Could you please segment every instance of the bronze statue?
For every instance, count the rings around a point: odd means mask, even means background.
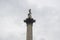
[[[29,12],[28,17],[31,18],[31,9],[29,9]]]

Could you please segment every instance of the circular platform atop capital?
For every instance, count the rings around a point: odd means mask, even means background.
[[[25,20],[23,21],[26,22],[28,24],[32,24],[36,21],[32,18],[28,18]]]

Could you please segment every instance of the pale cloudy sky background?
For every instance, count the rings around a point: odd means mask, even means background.
[[[33,40],[60,40],[60,0],[0,0],[0,40],[26,40],[26,25],[23,21],[26,17],[27,19],[28,9],[30,9],[31,7],[32,11],[32,17],[37,20],[36,21],[34,24],[33,29]]]

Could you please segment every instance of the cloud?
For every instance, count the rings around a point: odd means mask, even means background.
[[[25,30],[25,26],[23,27],[24,24],[21,24],[21,21],[20,24],[19,23],[17,24],[16,21],[18,22],[17,20],[16,17],[2,17],[2,18],[0,18],[1,20],[0,20],[0,38],[1,40],[20,40],[21,39],[21,40],[24,38],[25,35],[25,31],[27,31]],[[21,31],[21,30],[23,30]],[[22,31],[23,31],[23,32]]]

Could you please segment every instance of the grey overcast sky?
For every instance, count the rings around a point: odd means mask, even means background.
[[[27,18],[28,10],[29,9],[31,8],[32,10],[32,16],[36,21],[33,26],[33,40],[60,40],[60,0],[0,0],[0,40],[26,40],[26,25],[23,20],[26,18]]]

